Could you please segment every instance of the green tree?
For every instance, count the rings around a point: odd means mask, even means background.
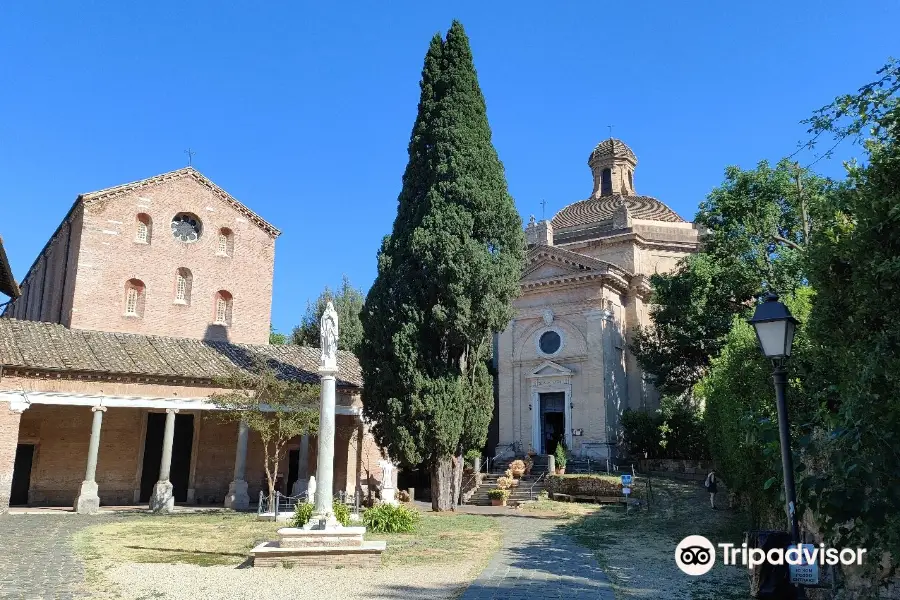
[[[364,297],[361,291],[351,285],[348,277],[344,274],[339,291],[333,292],[327,285],[314,304],[308,302],[305,313],[300,324],[293,329],[291,336],[292,343],[306,346],[319,347],[320,343],[319,323],[328,301],[332,301],[339,318],[339,334],[338,349],[356,352],[361,341],[363,333],[360,315],[364,302]]]
[[[492,385],[487,366],[493,332],[503,330],[511,317],[510,302],[518,293],[525,246],[521,220],[508,192],[503,167],[492,144],[485,103],[477,79],[468,39],[460,23],[454,21],[444,39],[435,34],[425,57],[418,111],[408,148],[409,156],[392,233],[383,240],[378,256],[378,275],[366,299],[362,317],[364,335],[359,354],[364,380],[363,396],[365,415],[374,422],[373,433],[390,455],[408,465],[427,463],[432,473],[432,505],[435,510],[450,510],[458,500],[465,450],[482,447],[493,408]]]
[[[778,496],[783,486],[774,391],[771,364],[761,353],[755,332],[742,316],[736,316],[719,355],[712,359],[708,374],[695,387],[695,395],[705,406],[703,422],[711,454],[720,466],[720,471],[730,491],[736,494],[742,507],[748,511],[756,527],[772,522],[783,522],[783,505]],[[794,439],[801,437],[799,432],[810,420],[815,409],[806,397],[802,384],[810,357],[809,341],[802,327],[795,336],[788,393],[789,419],[792,425]],[[810,287],[800,287],[794,297],[781,298],[800,321],[807,321],[813,295]]]
[[[784,159],[773,168],[763,160],[753,171],[727,167],[723,184],[713,190],[699,208],[695,221],[702,229],[702,251],[683,260],[672,274],[654,275],[651,280],[654,289],[650,314],[653,325],[638,332],[632,345],[637,358],[644,369],[655,376],[657,388],[667,395],[683,395],[704,376],[712,358],[721,350],[736,314],[749,315],[756,297],[770,289],[786,295],[805,283],[805,250],[818,225],[817,216],[830,188],[828,181]]]
[[[211,401],[221,408],[214,413],[216,417],[225,422],[245,422],[249,428],[260,436],[263,445],[264,465],[268,483],[270,502],[274,502],[275,483],[288,441],[296,436],[316,432],[318,428],[319,411],[317,403],[319,396],[319,386],[287,380],[279,376],[277,365],[259,359],[250,370],[235,369],[217,382],[217,386],[227,390],[211,396]]]
[[[286,335],[282,333],[276,331],[273,325],[270,325],[270,333],[269,344],[274,345],[283,345],[288,343],[288,339]]]
[[[882,552],[892,553],[892,570],[900,563],[900,406],[900,139],[900,62],[892,61],[879,72],[880,78],[854,94],[843,96],[818,112],[810,122],[813,135],[833,134],[837,140],[863,136],[867,165],[849,163],[847,184],[833,198],[830,227],[814,240],[811,250],[810,281],[819,293],[807,328],[818,350],[808,385],[819,405],[818,432],[806,447],[807,476],[800,481],[800,493],[835,545],[868,547],[871,558],[879,562]]]

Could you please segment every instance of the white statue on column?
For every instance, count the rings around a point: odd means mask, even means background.
[[[400,504],[396,498],[396,489],[393,480],[393,473],[395,466],[391,461],[383,459],[379,461],[379,466],[382,470],[382,481],[381,498],[382,502],[395,505]]]
[[[338,316],[331,301],[328,301],[320,321],[321,361],[321,366],[326,367],[332,367],[336,368],[338,333]]]

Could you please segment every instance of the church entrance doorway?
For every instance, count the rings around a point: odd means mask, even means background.
[[[175,420],[171,467],[169,478],[173,486],[173,495],[176,502],[186,502],[190,476],[190,469],[194,427],[193,414],[177,414]],[[149,501],[154,486],[158,480],[160,469],[166,413],[152,412],[148,414],[139,502],[144,503]]]
[[[541,447],[540,454],[552,454],[555,450],[557,445],[565,440],[565,392],[539,393],[540,407]]]

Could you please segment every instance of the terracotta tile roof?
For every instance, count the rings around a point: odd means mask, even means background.
[[[613,195],[587,199],[566,206],[553,217],[552,222],[554,229],[587,225],[612,218],[615,210],[620,202],[625,203],[632,218],[668,222],[685,222],[680,216],[659,200],[648,196],[629,196]]]
[[[0,318],[0,365],[38,370],[61,371],[109,375],[154,376],[206,380],[222,377],[235,367],[246,369],[252,365],[254,357],[266,358],[285,378],[315,384],[320,380],[317,370],[320,353],[319,349],[292,345],[253,345],[170,337],[70,329],[58,324]],[[357,358],[351,352],[339,351],[337,386],[362,387],[362,376]]]
[[[20,295],[20,291],[11,270],[3,245],[2,238],[0,238],[0,292],[12,298],[16,298]]]

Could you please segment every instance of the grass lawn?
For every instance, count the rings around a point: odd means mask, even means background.
[[[79,531],[74,540],[75,549],[86,562],[89,571],[101,572],[109,565],[122,562],[145,563],[185,563],[203,566],[220,565],[239,565],[247,559],[249,550],[262,541],[277,540],[276,530],[286,524],[255,520],[257,515],[223,512],[167,515],[137,515],[91,526]],[[484,516],[423,513],[418,530],[411,534],[386,534],[366,533],[366,540],[387,540],[388,547],[383,557],[384,566],[437,563],[448,564],[486,561],[499,546],[501,533],[495,519]]]

